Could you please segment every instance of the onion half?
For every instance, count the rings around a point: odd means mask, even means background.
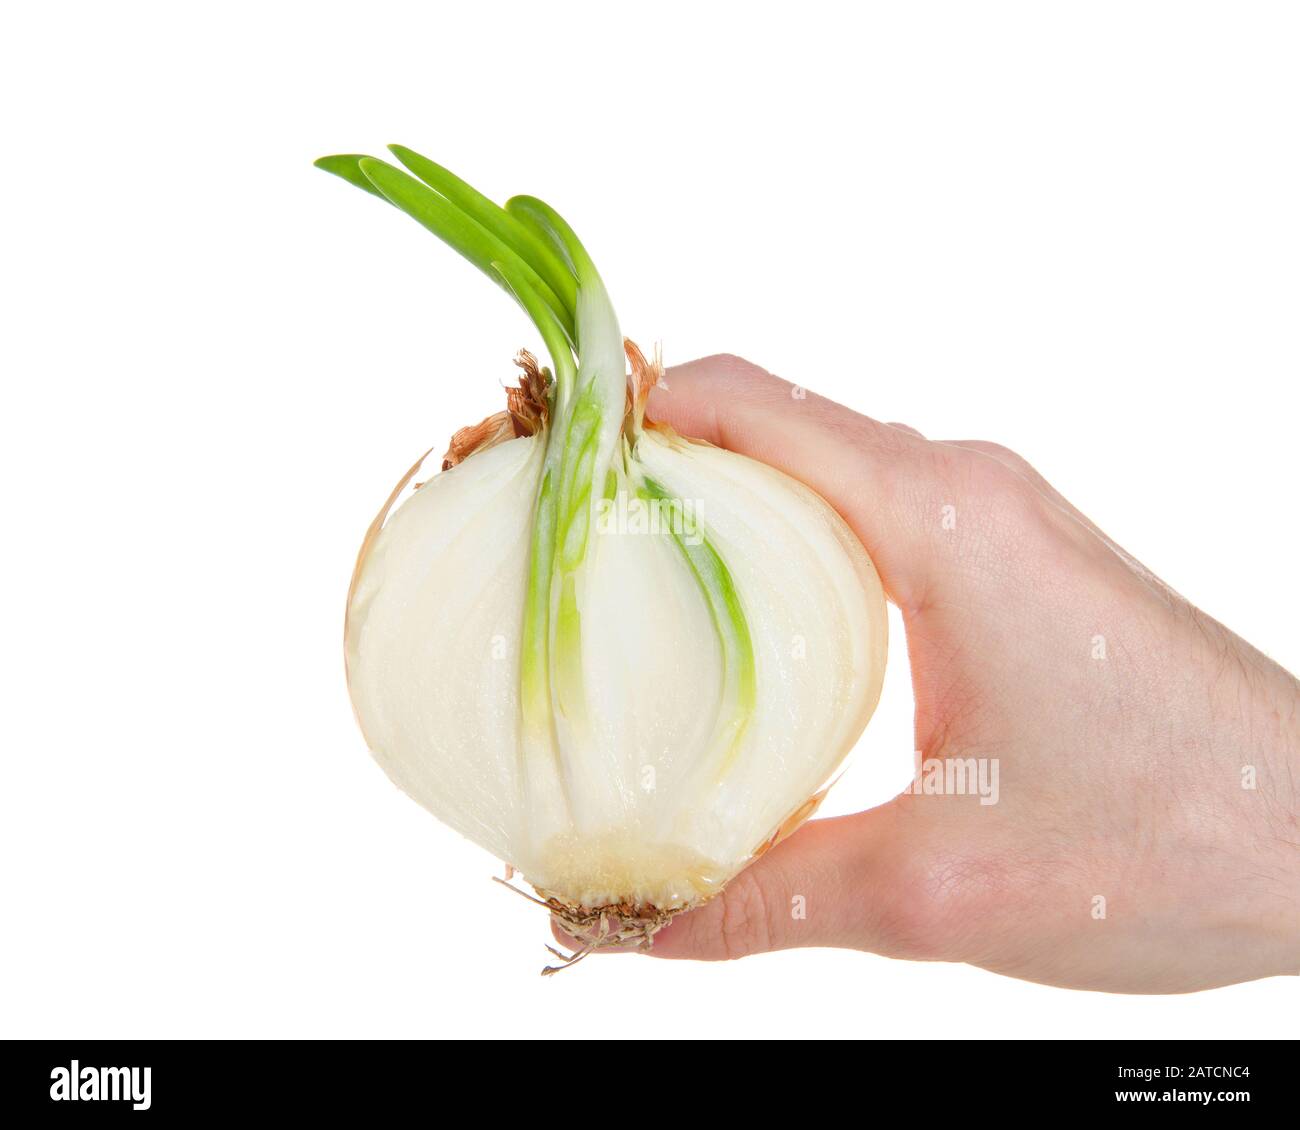
[[[519,197],[500,209],[427,158],[393,147],[415,178],[372,158],[337,156],[317,163],[407,211],[504,285],[531,316],[550,351],[553,371],[520,354],[525,379],[510,394],[508,410],[456,435],[441,472],[409,491],[424,459],[399,484],[366,535],[349,594],[345,638],[349,690],[367,744],[392,781],[437,817],[521,873],[582,949],[618,943],[646,944],[672,915],[712,897],[740,870],[811,814],[828,779],[864,729],[879,697],[886,655],[886,604],[875,568],[849,527],[815,491],[766,465],[682,436],[645,419],[645,400],[663,369],[626,343],[590,259],[567,225],[541,201]]]

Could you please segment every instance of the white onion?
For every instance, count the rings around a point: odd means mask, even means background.
[[[582,247],[559,217],[528,197],[498,209],[430,161],[394,148],[423,184],[372,158],[324,158],[321,165],[384,195],[508,284],[545,336],[558,377],[525,360],[525,391],[512,397],[513,412],[459,436],[449,467],[380,512],[359,558],[347,609],[346,654],[350,692],[362,730],[375,757],[397,785],[442,821],[521,873],[566,927],[592,945],[649,938],[672,914],[702,902],[811,812],[823,786],[860,735],[878,699],[885,661],[886,619],[882,588],[866,552],[839,516],[812,490],[769,467],[643,421],[645,396],[662,371],[629,345],[634,380],[630,396],[614,313]],[[479,247],[443,214],[456,207],[499,241]]]

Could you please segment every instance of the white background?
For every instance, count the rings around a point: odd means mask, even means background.
[[[907,421],[935,438],[990,438],[1018,449],[1121,543],[1199,605],[1292,669],[1300,667],[1296,500],[1300,271],[1300,20],[1292,4],[691,4],[651,5],[71,4],[9,6],[0,31],[4,550],[0,819],[0,1034],[8,1036],[498,1035],[1231,1036],[1296,1034],[1296,982],[1275,980],[1174,999],[1119,998],[1025,985],[965,967],[908,964],[855,953],[800,950],[714,966],[604,957],[552,981],[537,977],[548,930],[538,912],[488,881],[497,864],[399,794],[367,757],[345,697],[341,656],[342,603],[360,535],[394,481],[422,450],[497,408],[514,350],[535,337],[508,299],[406,218],[310,167],[316,155],[406,143],[458,171],[496,198],[532,191],[572,218],[601,268],[629,334],[677,359],[731,350],[880,419]],[[882,704],[829,811],[847,811],[889,797],[909,776],[911,701],[900,632]]]

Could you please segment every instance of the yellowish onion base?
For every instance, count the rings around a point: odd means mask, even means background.
[[[534,888],[536,895],[531,895],[509,882],[514,874],[513,868],[508,868],[506,878],[494,877],[496,881],[515,893],[548,910],[553,923],[577,944],[571,953],[565,953],[550,945],[546,947],[562,964],[544,966],[542,976],[549,976],[573,965],[593,952],[607,948],[646,950],[652,948],[654,936],[677,915],[706,901],[702,899],[668,909],[628,903],[618,903],[595,907],[573,905],[539,888]]]

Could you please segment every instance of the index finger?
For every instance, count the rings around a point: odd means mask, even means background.
[[[772,465],[820,493],[851,526],[871,556],[892,599],[904,607],[913,606],[932,578],[934,538],[944,497],[931,444],[919,436],[866,417],[778,377],[738,357],[719,354],[668,369],[663,384],[652,390],[647,413],[684,434]]]

